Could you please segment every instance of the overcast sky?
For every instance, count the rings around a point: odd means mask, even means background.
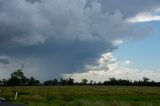
[[[44,80],[65,77],[73,77],[77,82],[84,78],[91,80],[101,81],[106,80],[111,77],[136,80],[146,77],[156,81],[160,81],[160,62],[159,57],[160,49],[159,45],[160,35],[159,37],[160,32],[158,29],[160,26],[159,22],[160,20],[160,0],[0,0],[0,79],[4,78],[8,78],[13,71],[21,67],[21,64],[24,64],[24,73],[28,76],[33,76],[40,80]]]

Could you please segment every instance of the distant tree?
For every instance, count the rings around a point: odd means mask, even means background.
[[[16,77],[12,77],[7,81],[7,85],[10,86],[20,86],[21,85],[21,81]]]
[[[4,79],[2,81],[2,85],[5,86],[7,85],[8,80]]]
[[[87,85],[88,80],[86,79],[82,79],[82,82],[80,82],[84,85]]]
[[[146,87],[147,83],[151,80],[149,78],[145,77],[143,77],[143,81]]]
[[[52,80],[46,80],[48,81],[44,81],[43,85],[46,86],[52,86],[53,84]]]
[[[18,70],[14,72],[9,76],[14,77],[15,77],[19,79],[22,79],[24,77],[24,73],[19,69]]]
[[[93,85],[97,85],[97,83],[95,82],[93,82]]]
[[[102,84],[102,82],[100,80],[97,84],[99,85],[97,86],[101,86]]]
[[[62,78],[61,77],[60,84],[63,85],[67,85],[67,80]]]
[[[116,85],[117,84],[117,80],[114,78],[109,78],[109,81],[110,85]]]
[[[117,79],[118,85],[121,85],[126,86],[131,84],[132,83],[128,80],[119,79],[118,81]]]
[[[52,84],[54,85],[58,85],[58,80],[56,79],[54,79]]]
[[[0,80],[0,86],[3,86],[3,82],[4,81]]]
[[[104,80],[103,85],[109,85],[109,81],[105,81]]]
[[[68,85],[73,85],[74,83],[74,79],[70,78],[69,78],[66,80]]]
[[[89,83],[89,85],[92,85],[93,84],[93,80],[92,79]]]
[[[23,81],[21,82],[25,82],[26,77],[25,77],[23,72],[22,71],[22,70],[24,66],[22,63],[21,69],[18,69],[10,75],[12,77],[10,78],[15,77],[19,79]]]
[[[35,86],[40,85],[40,81],[35,79],[34,77],[30,77],[32,78],[28,79],[28,85],[31,86]]]
[[[26,85],[27,81],[27,78],[25,77],[23,72],[21,72],[23,71],[19,69],[17,70],[10,75],[11,76],[9,80],[7,81],[7,85],[12,86],[17,86]]]
[[[145,77],[143,77],[143,81],[145,82],[149,82],[151,80],[149,78]]]

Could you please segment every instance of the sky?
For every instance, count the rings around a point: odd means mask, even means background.
[[[75,79],[75,81],[80,81],[85,78],[89,80],[99,81],[103,81],[113,77],[119,79],[140,80],[144,77],[147,77],[152,80],[156,81],[160,81],[160,61],[159,59],[160,49],[159,45],[160,33],[159,29],[160,25],[160,0],[0,0],[0,79],[9,78],[10,74],[24,64],[24,68],[23,71],[26,76],[33,76],[41,81],[56,78],[66,78],[70,77]]]
[[[155,31],[149,36],[144,39],[142,39],[134,41],[128,42],[119,46],[119,49],[114,52],[114,55],[120,59],[122,60],[129,59],[135,64],[130,65],[135,68],[138,67],[140,69],[148,69],[152,70],[157,71],[160,69],[160,63],[159,59],[160,49],[159,44],[160,46],[159,38],[160,40],[160,35],[159,37],[160,32],[159,30],[160,24],[156,22],[150,22],[146,24],[151,24],[155,26]]]

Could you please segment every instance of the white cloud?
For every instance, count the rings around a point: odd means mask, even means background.
[[[136,23],[145,22],[156,21],[160,21],[160,8],[156,8],[156,9],[149,12],[143,12],[138,14],[134,17],[132,17],[126,20],[128,23]]]
[[[82,73],[64,74],[65,79],[66,78],[70,77],[75,79],[75,81],[80,81],[85,78],[86,79],[96,81],[103,81],[108,80],[108,79],[113,77],[119,79],[139,80],[142,80],[143,77],[147,77],[151,79],[152,80],[156,81],[160,81],[160,73],[157,73],[153,71],[147,70],[141,70],[130,68],[127,65],[131,63],[129,60],[125,61],[119,61],[114,58],[111,53],[105,53],[107,54],[103,54],[102,56],[98,61],[98,65],[94,66],[89,65],[86,69],[86,72]]]
[[[123,40],[117,39],[115,40],[113,40],[112,43],[113,45],[117,46],[123,43]]]
[[[125,63],[126,64],[130,64],[132,62],[130,60],[126,60]]]
[[[160,16],[155,16],[147,14],[140,14],[135,17],[128,19],[127,22],[132,23],[146,22],[153,21],[160,21]]]

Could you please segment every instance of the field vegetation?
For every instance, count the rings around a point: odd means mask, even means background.
[[[6,98],[7,100],[12,102],[16,102],[27,105],[28,106],[160,106],[160,88],[158,87],[147,87],[127,86],[31,86],[21,86],[17,87],[1,87],[0,90],[0,97]],[[15,92],[19,92],[18,97],[16,101],[14,99]]]

